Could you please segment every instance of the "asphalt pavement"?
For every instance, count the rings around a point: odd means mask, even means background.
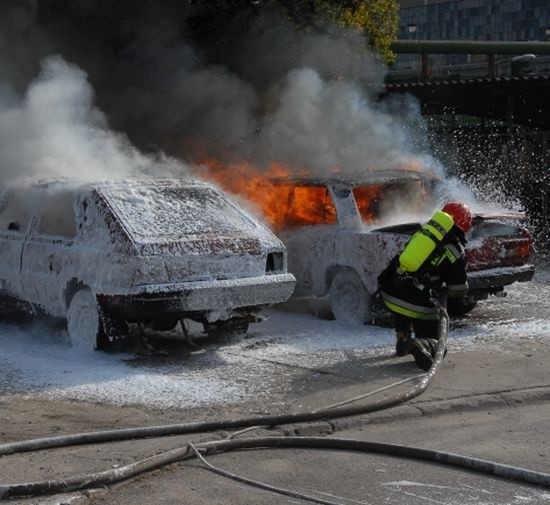
[[[514,345],[502,350],[481,347],[473,351],[453,351],[452,330],[449,337],[449,351],[434,379],[423,394],[413,400],[389,409],[367,414],[318,422],[303,428],[296,427],[298,433],[330,432],[367,424],[442,414],[497,408],[518,404],[531,404],[550,400],[550,351],[545,343],[519,339]],[[387,368],[392,365],[396,367],[413,360],[412,355],[401,358],[393,357],[387,360],[387,367],[374,367],[369,376],[369,384],[342,384],[331,388],[330,393],[320,391],[302,398],[302,406],[312,409],[344,402],[360,396],[378,388],[393,384],[393,380],[388,377]],[[372,402],[398,393],[412,387],[415,382],[409,382],[392,388],[372,397],[365,398],[362,402]],[[418,375],[424,373],[418,368]]]
[[[449,352],[427,390],[419,397],[390,409],[368,414],[279,427],[275,429],[252,431],[244,436],[278,435],[327,436],[389,441],[468,454],[547,472],[544,458],[550,458],[543,443],[550,435],[550,424],[544,421],[550,414],[550,351],[544,338],[519,337],[501,345],[498,341],[489,343],[486,337],[475,346],[463,347],[450,330],[448,347]],[[334,497],[336,503],[396,503],[408,504],[425,503],[424,498],[438,503],[458,505],[479,504],[550,503],[550,494],[530,487],[517,497],[505,498],[516,489],[497,480],[489,485],[481,478],[462,477],[460,501],[456,497],[457,490],[448,483],[455,478],[453,471],[440,471],[427,464],[418,468],[413,479],[402,479],[409,474],[410,463],[361,458],[356,455],[327,456],[322,452],[290,451],[275,455],[270,451],[254,451],[243,457],[236,453],[217,456],[211,462],[244,474],[264,481],[299,490],[322,490],[335,496],[353,498],[344,502]],[[180,504],[184,502],[190,505],[264,503],[299,503],[217,477],[201,468],[201,463],[179,463],[105,489],[84,493],[9,501],[18,504],[124,504],[147,503]],[[71,475],[117,467],[186,442],[224,437],[229,433],[219,433],[99,445],[49,452],[46,459],[41,453],[10,457],[2,482],[18,482],[41,479],[45,475]],[[365,362],[365,382],[345,380],[340,375],[330,374],[329,388],[319,387],[319,378],[327,373],[316,373],[306,376],[303,380],[316,381],[309,387],[304,387],[299,398],[293,397],[290,411],[308,411],[341,403],[421,373],[410,356],[398,358],[386,352]],[[408,381],[357,402],[374,402],[405,391],[415,383]],[[71,418],[83,419],[88,411],[86,405],[75,405],[70,419],[41,416],[44,421],[51,419],[65,431]],[[503,452],[502,433],[512,433],[523,442]],[[243,410],[209,413],[215,417],[242,418]],[[474,500],[473,487],[481,497],[498,491],[500,498],[489,501]],[[169,420],[150,412],[146,424],[163,424]],[[361,486],[352,487],[357,471],[364,472]],[[453,438],[447,438],[444,426],[454,426]],[[56,426],[43,425],[41,434],[46,435]],[[29,424],[38,428],[37,419],[30,417]],[[69,431],[78,431],[76,423]],[[424,492],[415,492],[420,484]],[[473,426],[485,425],[484,431]]]
[[[546,421],[550,413],[550,384],[548,378],[549,354],[542,343],[521,340],[511,348],[498,352],[493,349],[449,352],[439,372],[423,395],[405,404],[377,413],[249,432],[240,436],[292,435],[337,437],[390,442],[444,451],[546,472],[550,449],[544,444],[550,434],[550,426]],[[315,496],[331,503],[372,505],[380,503],[410,505],[433,503],[444,505],[506,505],[550,503],[550,493],[546,489],[429,463],[377,455],[335,451],[290,450],[280,451],[266,450],[222,454],[208,458],[209,462],[237,474],[276,486]],[[189,505],[262,503],[278,504],[303,502],[232,481],[206,471],[201,463],[192,462],[92,495],[89,500],[95,505],[117,504],[130,505],[144,492],[150,503],[176,504],[182,495]],[[357,384],[333,387],[328,395],[310,394],[303,397],[302,408],[343,402],[372,390],[370,381],[361,388]],[[411,387],[411,382],[383,392],[378,397],[392,395]],[[388,366],[404,367],[409,358],[387,358]],[[382,375],[374,383],[391,384],[385,367],[379,367]],[[375,401],[376,395],[363,401]]]

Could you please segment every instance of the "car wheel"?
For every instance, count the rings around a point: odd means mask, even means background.
[[[357,273],[350,269],[339,270],[333,279],[330,288],[329,296],[331,309],[335,319],[345,322],[360,324],[370,321],[371,315],[371,297]]]
[[[86,288],[80,290],[75,293],[70,302],[67,313],[67,329],[71,346],[79,350],[86,351],[93,351],[96,349],[101,348],[106,339],[103,327],[102,319],[96,299],[92,292]]]
[[[205,330],[209,338],[216,340],[226,339],[240,335],[244,335],[248,331],[249,321],[244,318],[234,318],[224,321],[219,321],[212,323],[205,323]]]

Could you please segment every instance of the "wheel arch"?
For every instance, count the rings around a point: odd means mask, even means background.
[[[372,303],[373,299],[372,294],[367,288],[364,281],[358,273],[356,269],[349,267],[342,267],[334,270],[332,279],[329,288],[329,299],[330,305],[334,318],[339,320],[364,324],[368,322],[372,319]]]
[[[73,297],[79,290],[84,289],[89,289],[89,286],[77,278],[73,277],[68,281],[64,290],[63,295],[65,303],[65,307],[67,310]]]
[[[329,292],[332,282],[336,275],[341,271],[349,271],[355,273],[361,280],[365,286],[365,288],[367,287],[365,281],[360,273],[357,269],[349,265],[335,264],[328,267],[325,274],[325,287],[324,285],[325,294]]]

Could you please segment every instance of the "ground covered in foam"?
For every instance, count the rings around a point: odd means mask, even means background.
[[[212,407],[253,401],[260,396],[272,395],[275,402],[282,392],[296,386],[296,381],[304,370],[314,370],[329,374],[345,375],[369,362],[369,366],[379,366],[393,354],[393,332],[391,328],[378,326],[349,326],[338,321],[322,319],[307,311],[300,312],[270,309],[268,321],[251,325],[248,335],[226,343],[210,342],[200,336],[198,328],[193,329],[198,347],[193,347],[173,333],[168,340],[152,333],[149,339],[161,352],[147,355],[133,350],[91,353],[68,346],[63,329],[47,327],[39,323],[28,325],[4,324],[0,325],[0,388],[3,395],[48,398],[161,408],[175,408]],[[541,306],[548,300],[550,274],[540,271],[533,282],[511,286],[507,298],[493,298],[481,304],[467,317],[452,322],[449,344],[449,352],[475,349],[477,345],[496,352],[505,352],[519,342],[530,340],[545,341],[550,338],[550,311]]]

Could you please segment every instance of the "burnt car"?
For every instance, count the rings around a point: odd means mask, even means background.
[[[0,308],[10,310],[14,307],[67,319],[68,334],[73,345],[90,349],[104,346],[116,335],[124,335],[129,323],[145,323],[159,330],[172,329],[180,320],[189,319],[203,324],[209,336],[226,330],[244,332],[263,307],[287,300],[295,285],[295,278],[288,273],[285,248],[279,239],[262,224],[212,185],[191,180],[161,179],[115,181],[93,184],[78,184],[68,181],[48,181],[7,190],[0,202]]]
[[[433,211],[433,195],[437,194],[438,177],[412,170],[366,172],[359,178],[339,176],[318,178],[307,176],[281,178],[272,180],[278,199],[284,203],[284,210],[279,212],[276,223],[276,232],[287,248],[289,271],[295,275],[297,282],[293,297],[329,297],[330,305],[334,317],[341,320],[366,322],[373,319],[373,295],[377,289],[377,277],[389,262],[404,246],[407,241]],[[525,227],[502,220],[504,216],[475,214],[473,226],[467,236],[468,242],[467,249],[469,292],[465,298],[451,303],[447,308],[452,315],[462,315],[472,310],[479,300],[485,299],[490,295],[503,295],[505,286],[515,282],[528,281],[533,277],[534,268],[529,262],[532,246],[531,235]]]

